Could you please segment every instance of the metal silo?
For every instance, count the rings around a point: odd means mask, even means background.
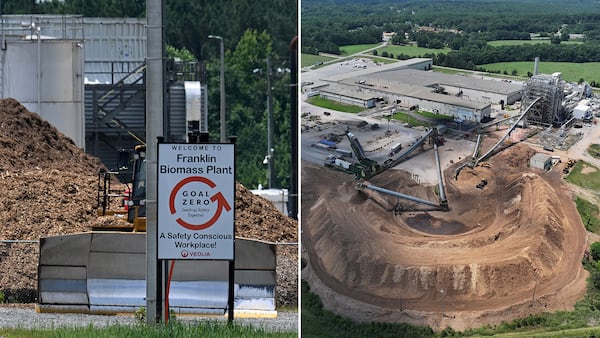
[[[35,112],[73,140],[77,146],[84,148],[83,89],[83,63],[84,55],[82,39],[65,38],[67,29],[49,23],[55,16],[50,16],[46,20],[36,16],[4,16],[2,28],[2,47],[0,53],[1,91],[4,98],[12,97],[21,102],[28,110]],[[75,24],[68,29],[74,35],[73,30],[77,31],[80,27]]]

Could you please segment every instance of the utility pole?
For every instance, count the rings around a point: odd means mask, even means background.
[[[273,121],[272,112],[273,108],[272,97],[272,86],[271,82],[272,72],[270,60],[270,56],[268,56],[266,61],[267,65],[267,147],[268,169],[268,188],[271,189],[273,184],[274,161],[273,156],[274,151],[273,146]]]
[[[220,40],[220,143],[227,143],[226,127],[225,106],[225,90],[224,67],[224,45],[223,36],[209,35],[208,38],[211,39],[216,39]]]
[[[147,66],[146,77],[146,128],[147,148],[146,152],[147,170],[147,189],[146,204],[147,216],[146,249],[146,321],[147,325],[154,325],[160,321],[162,309],[161,297],[162,298],[161,270],[157,254],[157,151],[157,142],[159,137],[163,136],[164,84],[164,59],[166,55],[164,45],[164,0],[148,0],[147,5],[147,55],[146,62]]]

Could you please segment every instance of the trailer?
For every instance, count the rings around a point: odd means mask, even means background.
[[[327,147],[331,149],[333,149],[337,148],[337,144],[335,142],[327,140],[328,139],[320,139],[318,143],[319,144],[325,145]]]
[[[336,154],[340,155],[342,157],[352,158],[352,151],[350,150],[338,148],[335,149]]]
[[[390,158],[391,157],[397,153],[402,149],[402,145],[400,143],[396,143],[391,149],[389,153]]]

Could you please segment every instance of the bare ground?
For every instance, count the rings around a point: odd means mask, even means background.
[[[446,186],[450,212],[424,211],[422,207],[401,201],[402,213],[394,213],[398,200],[370,191],[358,191],[350,175],[302,162],[302,248],[310,264],[302,274],[327,307],[335,312],[360,321],[397,321],[428,325],[438,330],[450,326],[458,330],[509,320],[534,313],[568,309],[584,294],[586,273],[581,264],[587,237],[570,193],[558,172],[545,172],[528,169],[527,162],[536,151],[518,143],[491,158],[489,168],[464,169],[455,180],[453,168],[445,170]],[[437,196],[433,188],[420,186],[410,179],[410,174],[399,170],[389,170],[370,179],[371,184],[436,202]],[[482,190],[474,187],[484,178],[489,182]]]

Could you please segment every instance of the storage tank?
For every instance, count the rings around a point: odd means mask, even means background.
[[[272,202],[275,207],[281,212],[285,215],[287,215],[288,191],[287,189],[263,189],[259,185],[259,189],[251,190],[254,195],[260,196]]]
[[[3,59],[0,69],[1,75],[1,87],[2,97],[11,97],[16,99],[20,102],[29,110],[36,113],[56,127],[60,131],[73,140],[78,147],[84,148],[85,142],[83,91],[83,45],[82,41],[57,39],[43,36],[43,28],[35,35],[30,35],[25,38],[13,37],[7,37],[5,47],[1,51]]]

